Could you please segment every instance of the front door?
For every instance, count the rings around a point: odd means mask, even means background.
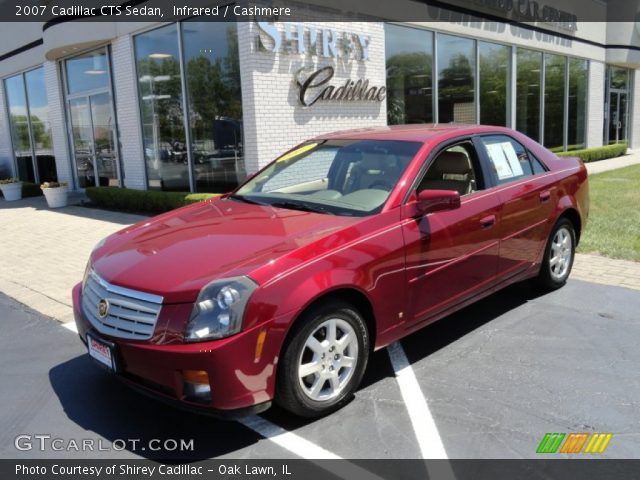
[[[484,181],[472,143],[468,141],[450,147],[437,155],[419,184],[417,191],[425,189],[440,190],[457,190],[461,195],[461,209],[431,213],[404,223],[403,232],[406,249],[406,266],[411,322],[415,325],[469,299],[475,295],[492,287],[496,276],[499,251],[499,243],[497,219],[499,214],[499,201],[496,194],[489,191],[483,191]]]
[[[111,104],[111,97],[109,93],[102,93],[84,97],[76,98],[69,101],[70,117],[72,128],[75,166],[79,187],[84,188],[91,186],[118,186],[117,154],[114,139],[114,128]]]
[[[70,125],[72,152],[78,187],[83,188],[94,186],[120,186],[118,152],[116,140],[116,125],[111,91],[110,72],[107,48],[103,48],[65,60],[65,76],[67,91],[68,115]]]
[[[627,139],[628,107],[628,92],[611,91],[610,95],[609,110],[609,144],[622,143],[626,143]]]

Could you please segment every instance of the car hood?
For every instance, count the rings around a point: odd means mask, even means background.
[[[120,231],[108,238],[103,245],[93,252],[92,261],[95,271],[111,284],[164,296],[165,303],[193,302],[202,287],[214,279],[244,275],[278,258],[357,222],[358,218],[329,215],[248,204],[228,199],[218,199],[201,203],[146,220]]]

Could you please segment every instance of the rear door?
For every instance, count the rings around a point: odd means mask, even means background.
[[[500,237],[500,257],[498,265],[498,274],[503,280],[524,271],[534,264],[545,245],[549,224],[552,219],[554,200],[557,194],[553,181],[553,174],[547,172],[544,166],[519,142],[506,134],[480,135],[476,140],[480,154],[490,168],[490,173],[496,186],[495,190],[502,205],[499,222],[498,232]]]
[[[457,190],[461,195],[461,207],[454,210],[436,212],[406,220],[402,226],[405,243],[409,310],[411,322],[414,325],[458,305],[493,286],[495,282],[499,252],[498,216],[499,212],[499,199],[494,192],[484,190],[485,179],[471,138],[443,146],[426,163],[424,170],[416,181],[409,195],[414,195],[423,189],[442,190]]]

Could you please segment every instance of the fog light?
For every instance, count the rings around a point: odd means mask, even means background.
[[[188,400],[202,402],[210,402],[211,398],[211,387],[210,387],[208,374],[206,371],[196,370],[184,370],[182,374],[184,382],[183,387],[183,391],[185,399]]]

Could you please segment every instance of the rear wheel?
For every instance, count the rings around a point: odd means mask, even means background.
[[[298,415],[306,417],[316,417],[337,410],[349,401],[361,380],[367,363],[369,348],[369,339],[366,325],[360,313],[347,303],[332,300],[326,304],[313,307],[301,317],[294,327],[289,341],[284,349],[279,368],[277,383],[276,402],[284,408]]]
[[[553,290],[562,287],[566,282],[569,276],[574,261],[576,244],[576,236],[574,227],[571,221],[563,217],[558,220],[551,233],[546,247],[543,261],[538,278],[538,284],[544,288]]]

